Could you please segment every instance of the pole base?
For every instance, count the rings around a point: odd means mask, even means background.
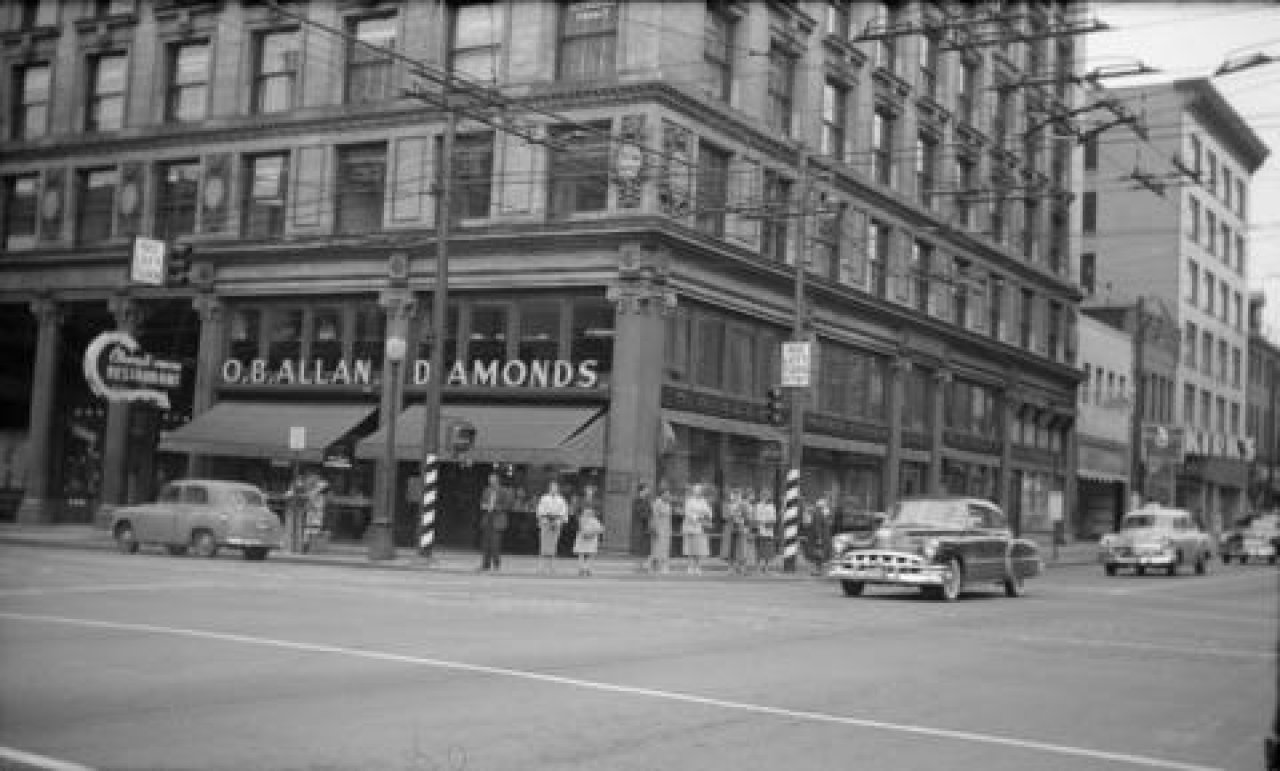
[[[367,556],[369,560],[390,560],[396,558],[396,551],[389,522],[375,522],[370,523],[366,536]]]

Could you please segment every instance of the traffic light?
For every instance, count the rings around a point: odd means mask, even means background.
[[[786,423],[786,399],[784,390],[780,387],[771,387],[767,393],[767,409],[769,422],[774,425],[782,425]]]
[[[453,423],[449,429],[449,443],[452,450],[455,454],[462,454],[470,451],[474,445],[476,436],[476,430],[475,426],[469,423]]]
[[[188,244],[172,244],[167,251],[166,260],[166,286],[173,287],[186,286],[190,280],[192,246]]]

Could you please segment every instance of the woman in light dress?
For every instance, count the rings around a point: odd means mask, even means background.
[[[687,572],[693,574],[701,574],[701,562],[704,557],[709,556],[709,548],[706,530],[713,518],[713,512],[705,497],[704,489],[701,484],[694,484],[684,502],[683,520],[681,529],[684,553],[688,560]]]
[[[540,497],[536,507],[536,513],[539,529],[539,555],[537,567],[538,573],[554,573],[557,548],[563,525],[567,522],[569,515],[568,503],[560,492],[558,482],[551,480],[545,493]]]
[[[762,573],[767,573],[772,570],[776,552],[775,530],[777,519],[777,511],[772,499],[772,493],[765,487],[760,492],[759,499],[753,510],[753,522],[756,534],[757,569]]]
[[[650,551],[646,567],[649,572],[664,574],[669,571],[669,558],[671,547],[672,525],[672,507],[670,491],[664,486],[657,497],[653,502],[649,525]]]
[[[579,558],[579,576],[590,576],[592,572],[592,562],[599,549],[599,544],[604,532],[604,527],[600,517],[599,505],[596,499],[594,487],[589,485],[585,488],[578,519],[578,526],[573,551]]]

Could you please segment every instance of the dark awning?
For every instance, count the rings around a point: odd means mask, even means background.
[[[217,404],[182,427],[163,434],[158,446],[161,451],[207,455],[322,461],[325,450],[354,429],[371,415],[375,408],[367,405],[335,404],[310,404],[226,401]],[[300,451],[290,450],[290,435],[297,426],[304,429],[305,446]]]
[[[604,466],[606,421],[604,411],[594,407],[506,405],[494,406],[466,405],[450,405],[442,407],[440,446],[444,449],[449,425],[463,420],[476,428],[474,447],[466,459],[476,462],[539,465],[558,465],[582,468]],[[422,405],[413,405],[401,413],[396,422],[396,457],[401,460],[420,460],[423,453],[424,412]],[[381,458],[385,452],[386,434],[383,426],[357,444],[355,453],[362,458]]]

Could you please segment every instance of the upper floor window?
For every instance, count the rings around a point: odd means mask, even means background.
[[[1024,288],[1021,292],[1021,301],[1019,317],[1020,345],[1024,348],[1031,348],[1034,342],[1034,328],[1035,300],[1034,291]]]
[[[1084,143],[1083,166],[1085,170],[1093,171],[1098,169],[1098,135],[1095,133],[1089,133]]]
[[[1233,176],[1230,168],[1224,163],[1222,168],[1223,202],[1225,207],[1230,211],[1232,208]]]
[[[119,179],[117,169],[95,169],[80,172],[77,179],[76,239],[79,244],[91,245],[108,240],[113,236],[113,219],[115,195]]]
[[[795,83],[796,79],[796,57],[775,41],[769,50],[768,97],[768,120],[770,127],[784,135],[790,136],[792,131]]]
[[[13,139],[33,139],[44,135],[48,129],[48,118],[50,94],[51,70],[48,63],[35,63],[14,68],[14,91],[15,95],[13,113]]]
[[[1188,292],[1187,299],[1193,306],[1199,304],[1199,266],[1195,261],[1189,260],[1187,270],[1187,288]]]
[[[841,279],[841,268],[839,246],[842,228],[843,210],[832,202],[828,201],[814,213],[814,223],[810,248],[811,271],[815,273],[834,280]]]
[[[467,134],[459,134],[455,140],[452,165],[454,185],[451,195],[451,206],[454,219],[475,218],[487,218],[490,214],[492,191],[494,156],[494,135],[491,131]]]
[[[762,224],[762,252],[764,256],[781,262],[786,260],[789,229],[792,188],[792,181],[775,170],[765,170],[763,196],[767,213]]]
[[[919,59],[921,92],[932,99],[937,97],[938,84],[941,78],[940,67],[940,40],[932,34],[927,34],[920,38]]]
[[[1091,252],[1081,253],[1080,272],[1080,282],[1083,292],[1087,295],[1093,295],[1096,291],[1096,253]]]
[[[1222,259],[1227,266],[1231,266],[1231,256],[1230,251],[1232,234],[1229,224],[1225,221],[1220,223]]]
[[[874,33],[885,33],[893,29],[897,24],[900,10],[895,0],[882,0],[874,5],[874,14],[870,31]],[[874,57],[875,66],[896,74],[897,66],[897,37],[892,34],[884,34],[875,42]]]
[[[1085,234],[1094,234],[1097,230],[1097,193],[1092,191],[1084,193],[1082,200],[1082,229]]]
[[[1183,356],[1185,366],[1194,370],[1197,366],[1198,326],[1193,322],[1186,322],[1183,337]]]
[[[966,57],[961,60],[961,72],[960,81],[956,95],[956,110],[958,119],[962,122],[973,125],[979,96],[978,88],[979,64],[977,59]]]
[[[845,156],[846,131],[848,116],[848,88],[838,82],[827,80],[823,87],[821,153],[836,160],[844,161]]]
[[[123,124],[126,81],[127,57],[122,53],[103,53],[92,56],[89,61],[89,84],[86,109],[86,131],[94,132],[119,130]]]
[[[56,26],[59,21],[58,17],[59,3],[54,0],[21,0],[18,18],[19,28],[25,30],[40,27]]]
[[[1242,218],[1246,217],[1246,193],[1244,180],[1238,178],[1235,182],[1236,192],[1235,196],[1236,200],[1236,209],[1238,216]]]
[[[5,178],[4,182],[3,197],[3,243],[6,250],[34,248],[37,229],[37,211],[38,177],[35,173]]]
[[[878,297],[884,297],[887,292],[888,264],[890,245],[890,231],[888,226],[873,219],[868,219],[866,235],[866,251],[869,267],[869,286],[871,293]]]
[[[955,160],[956,180],[955,178],[956,191],[953,201],[953,211],[957,223],[964,227],[972,227],[973,196],[976,179],[976,162],[971,156],[963,155],[958,155]]]
[[[158,165],[157,178],[155,222],[155,233],[157,238],[170,239],[178,236],[196,233],[196,219],[200,173],[199,161],[181,161]]]
[[[337,172],[335,204],[335,231],[340,234],[358,234],[379,230],[382,226],[386,172],[386,144],[374,144],[340,147],[337,151]]]
[[[1197,178],[1201,174],[1203,166],[1202,159],[1203,154],[1201,141],[1198,136],[1192,134],[1190,138],[1191,168],[1193,173]]]
[[[204,119],[207,110],[210,55],[210,46],[206,41],[172,46],[169,52],[169,70],[166,105],[166,120],[173,122],[194,122]]]
[[[994,145],[998,148],[1004,148],[1011,137],[1013,115],[1012,110],[1012,92],[1008,84],[997,84],[996,102],[992,128]]]
[[[1212,315],[1215,311],[1215,289],[1216,283],[1213,274],[1205,270],[1204,275],[1205,303],[1204,311]]]
[[[894,137],[896,125],[895,115],[886,108],[877,107],[873,116],[872,138],[873,166],[873,178],[881,184],[892,185],[893,179],[892,171],[893,166]]]
[[[604,211],[607,207],[610,160],[609,153],[610,122],[605,121],[576,126],[558,126],[551,129],[552,149],[550,155],[550,216],[563,217],[575,213]]]
[[[1189,211],[1188,214],[1189,236],[1193,241],[1198,243],[1200,239],[1201,217],[1200,205],[1198,199],[1188,196]]]
[[[1245,243],[1243,234],[1237,233],[1235,237],[1236,268],[1237,272],[1243,275],[1245,272]]]
[[[392,98],[393,59],[390,53],[381,49],[394,49],[396,45],[397,16],[393,15],[351,19],[348,24],[349,40],[347,50],[346,89],[346,102],[352,104],[382,101]]]
[[[564,0],[559,47],[559,78],[566,80],[584,80],[613,77],[616,69],[617,16],[617,0]]]
[[[927,208],[932,208],[936,190],[936,172],[938,160],[938,151],[939,143],[937,138],[927,133],[922,133],[917,137],[916,150],[916,192],[921,204]]]
[[[1218,185],[1218,169],[1217,156],[1211,151],[1207,151],[1207,169],[1208,175],[1207,186],[1210,193],[1216,194]]]
[[[992,275],[988,284],[989,297],[988,302],[988,332],[992,338],[1001,339],[1004,334],[1003,306],[1004,302],[1004,279],[996,275]]]
[[[494,83],[498,82],[499,62],[504,24],[504,4],[496,2],[461,2],[453,6],[453,22],[450,57],[450,69],[453,74],[485,83]]]
[[[833,36],[841,40],[849,40],[851,25],[850,0],[827,0],[825,11],[824,30],[827,35]]]
[[[708,0],[704,25],[704,37],[703,56],[706,68],[706,89],[713,97],[728,103],[731,97],[733,66],[734,36],[736,28],[736,16],[730,13],[726,0]]]
[[[93,0],[93,17],[97,19],[101,19],[135,12],[137,0]]]
[[[1206,230],[1207,242],[1206,247],[1209,253],[1217,255],[1217,239],[1218,231],[1217,218],[1214,212],[1206,210]]]
[[[298,42],[299,36],[296,30],[264,32],[258,35],[256,41],[256,51],[252,89],[252,108],[255,113],[264,114],[290,110],[293,106],[300,54]]]
[[[246,161],[246,176],[248,183],[245,187],[244,213],[242,219],[244,236],[250,238],[267,238],[283,236],[287,196],[289,157],[287,152],[250,157]]]
[[[916,308],[922,312],[930,313],[931,287],[931,282],[933,270],[933,247],[925,242],[917,240],[912,242],[911,263],[912,277],[914,281],[914,298]]]
[[[702,141],[699,146],[696,185],[696,223],[699,230],[715,236],[723,236],[729,185],[729,153]]]

